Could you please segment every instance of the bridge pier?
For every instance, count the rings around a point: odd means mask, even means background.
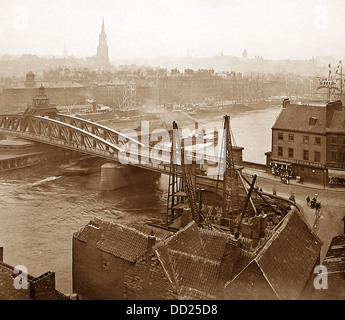
[[[161,174],[157,172],[129,165],[123,165],[115,163],[106,163],[101,166],[101,174],[100,191],[110,191],[129,186],[133,185],[134,186],[139,183],[147,182],[148,181],[152,181],[159,178]]]

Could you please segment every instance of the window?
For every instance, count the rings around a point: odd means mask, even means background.
[[[309,136],[303,136],[303,143],[309,144]]]
[[[278,156],[283,156],[283,147],[278,147]]]
[[[319,137],[315,137],[314,144],[317,145],[321,145],[321,138]]]
[[[345,163],[345,153],[342,153],[342,162]]]
[[[289,134],[288,139],[290,141],[294,141],[294,134]]]
[[[309,150],[303,150],[303,160],[309,160]]]
[[[332,162],[337,162],[337,152],[332,151],[331,153],[330,151],[331,161]]]
[[[345,145],[345,137],[342,137],[342,144]]]
[[[289,158],[293,158],[294,156],[294,149],[293,148],[289,148],[288,151],[288,156]]]
[[[335,136],[331,136],[330,141],[331,144],[337,144],[337,137]]]
[[[309,119],[309,125],[314,126],[316,125],[317,119],[316,117],[312,117],[310,118]]]
[[[278,133],[278,140],[283,140],[283,136],[284,137],[283,133]]]
[[[314,162],[320,162],[321,160],[321,153],[319,151],[315,151],[314,156]]]

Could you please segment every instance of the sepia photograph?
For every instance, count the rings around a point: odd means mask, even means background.
[[[254,300],[345,300],[345,64],[345,2],[341,0],[140,0],[0,0],[0,264],[0,300],[119,300],[118,316],[179,317],[187,314],[216,317],[226,312],[223,301]]]

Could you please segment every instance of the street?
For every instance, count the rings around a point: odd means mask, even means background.
[[[323,242],[323,246],[321,250],[321,262],[323,260],[333,237],[344,234],[344,223],[342,220],[345,215],[345,189],[332,190],[329,188],[323,189],[322,185],[318,190],[315,185],[303,183],[303,185],[292,182],[292,184],[284,184],[281,182],[279,177],[258,171],[245,168],[244,173],[249,175],[256,174],[257,176],[257,185],[265,192],[273,194],[273,189],[276,189],[276,195],[289,198],[292,192],[293,194],[297,205],[303,209],[303,215],[310,226]],[[317,198],[321,203],[319,219],[316,214],[316,210],[307,205],[306,198],[309,196],[311,200],[317,193]]]

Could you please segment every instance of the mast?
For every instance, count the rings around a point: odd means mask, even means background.
[[[331,86],[329,83],[328,90],[328,101],[332,100],[331,99]],[[330,81],[331,77],[331,64],[329,64],[329,69],[328,78]]]

